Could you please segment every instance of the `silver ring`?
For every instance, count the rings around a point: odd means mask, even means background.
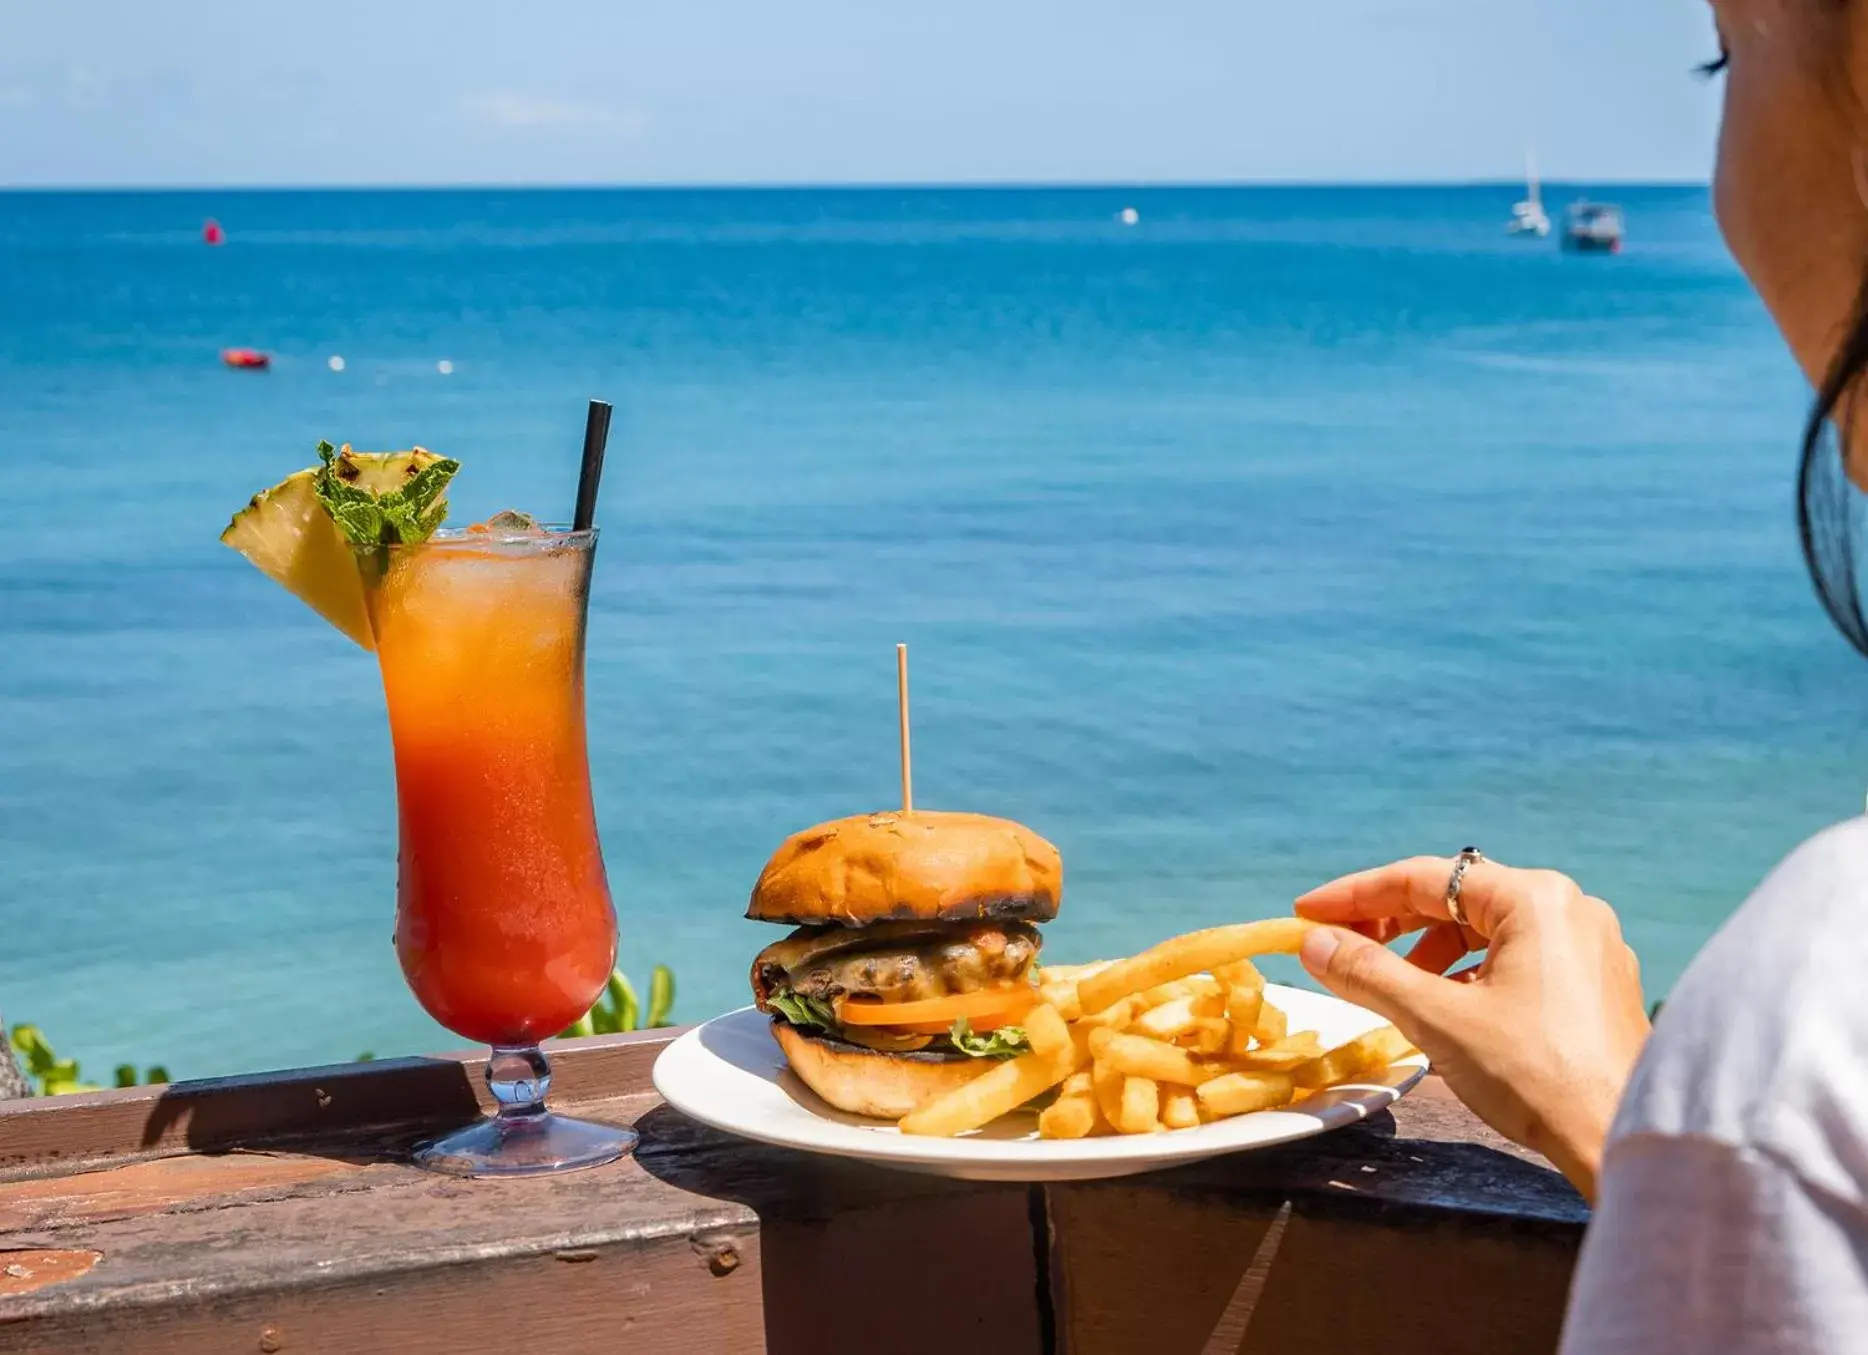
[[[1460,904],[1460,893],[1464,876],[1472,865],[1486,861],[1484,854],[1477,847],[1467,846],[1460,851],[1455,860],[1445,891],[1445,902],[1449,916],[1453,922],[1463,928],[1470,925]]]

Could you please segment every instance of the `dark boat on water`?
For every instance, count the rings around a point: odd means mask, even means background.
[[[1613,205],[1580,201],[1567,208],[1561,239],[1566,249],[1584,252],[1618,253],[1622,247],[1624,234],[1624,219],[1621,209]]]

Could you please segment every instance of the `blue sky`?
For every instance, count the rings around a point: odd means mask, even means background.
[[[1703,179],[1709,163],[1718,91],[1687,73],[1715,47],[1704,0],[940,0],[565,0],[530,7],[507,0],[319,0],[319,4],[182,0],[0,0],[0,185],[1340,180],[1460,180],[1514,176],[1531,141],[1549,177],[1590,180]]]

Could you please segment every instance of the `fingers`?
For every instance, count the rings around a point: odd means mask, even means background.
[[[1411,1039],[1422,1029],[1442,1028],[1441,1012],[1452,989],[1436,974],[1430,974],[1375,942],[1345,929],[1321,927],[1306,936],[1299,955],[1303,966],[1329,990],[1347,1000],[1374,1010],[1398,1026]]]
[[[1467,955],[1470,949],[1462,929],[1449,922],[1429,927],[1406,955],[1407,962],[1434,974],[1443,974]]]
[[[1451,920],[1444,897],[1454,864],[1449,858],[1421,856],[1341,877],[1300,897],[1294,905],[1299,916],[1344,927],[1393,920],[1403,932]],[[1460,903],[1472,933],[1481,939],[1497,935],[1498,929],[1519,907],[1544,894],[1566,891],[1580,894],[1573,882],[1555,872],[1522,870],[1483,860],[1470,866],[1461,880]]]
[[[1392,919],[1429,921],[1447,919],[1443,893],[1452,864],[1439,858],[1418,857],[1343,876],[1304,894],[1295,901],[1297,915],[1338,925],[1379,922]],[[1427,887],[1427,878],[1438,875],[1438,893]]]

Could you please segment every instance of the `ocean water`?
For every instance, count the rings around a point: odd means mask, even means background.
[[[1776,858],[1823,824],[1859,811],[1868,774],[1868,672],[1826,627],[1800,571],[1790,495],[1804,385],[1719,243],[1703,189],[1618,189],[1632,232],[1623,256],[1585,259],[1501,233],[1511,189],[1146,189],[1142,190],[0,194],[0,916],[0,1006],[97,1072],[120,1059],[164,1061],[180,1076],[458,1046],[408,996],[391,952],[395,795],[374,663],[215,541],[230,512],[330,439],[372,448],[420,443],[461,457],[457,512],[569,513],[585,399],[617,404],[589,643],[589,696],[597,802],[630,971],[671,963],[685,1020],[741,1003],[749,957],[777,931],[741,920],[749,884],[782,837],[817,820],[890,804],[897,793],[892,645],[912,645],[917,803],[1014,815],[1054,838],[1067,860],[1066,911],[1048,931],[1051,955],[1082,958],[1136,947],[1172,930],[1285,911],[1294,892],[1345,869],[1475,841],[1501,860],[1560,866],[1618,905],[1657,994]],[[224,371],[224,345],[272,351],[269,374]],[[207,215],[228,227],[222,249],[198,241]]]

